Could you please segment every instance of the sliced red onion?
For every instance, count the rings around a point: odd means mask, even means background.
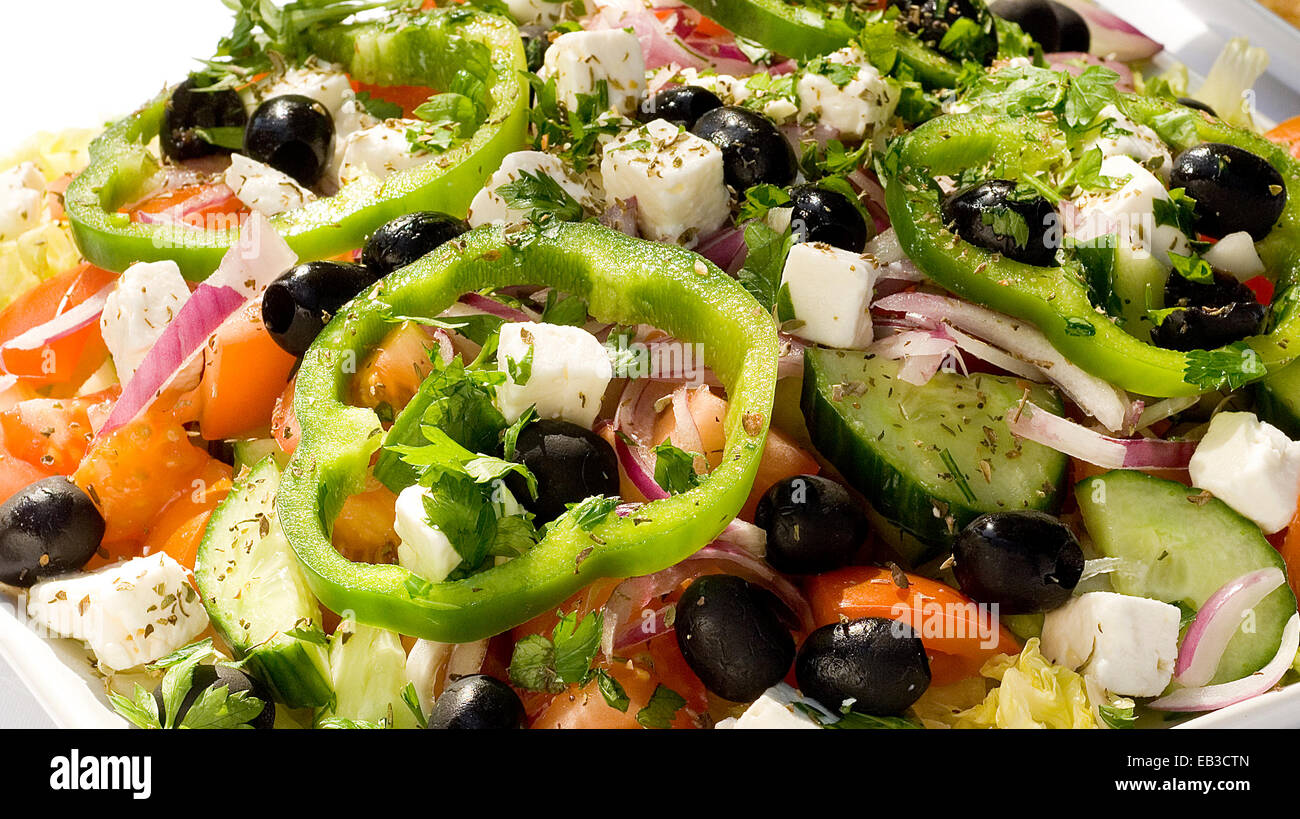
[[[891,225],[885,202],[885,192],[874,172],[869,172],[859,168],[847,175],[848,181],[863,194],[865,206],[871,216],[876,233],[881,234],[890,229]]]
[[[720,73],[743,76],[760,70],[746,59],[731,59],[720,55],[712,56],[700,53],[690,48],[675,32],[676,16],[665,23],[638,0],[595,0],[596,13],[589,18],[583,27],[590,30],[611,29],[630,29],[640,42],[646,67],[651,70],[667,66],[689,67],[699,69],[712,68]]]
[[[1123,61],[1132,61],[1150,58],[1162,51],[1164,47],[1121,18],[1086,0],[1061,0],[1064,4],[1078,12],[1084,19],[1089,29],[1091,44],[1089,50],[1091,54]]]
[[[949,325],[943,325],[954,341],[957,347],[973,356],[994,366],[1025,379],[1038,382],[1047,380],[1041,370],[997,348],[971,336]]]
[[[1186,633],[1179,651],[1175,671],[1175,678],[1180,685],[1191,687],[1203,686],[1213,678],[1227,646],[1241,625],[1243,617],[1266,597],[1286,582],[1285,574],[1278,568],[1271,567],[1247,573],[1223,585],[1201,606]]]
[[[43,323],[35,326],[9,339],[0,346],[0,372],[4,366],[3,354],[8,351],[27,351],[40,349],[96,323],[100,317],[107,299],[117,286],[115,282],[107,285],[99,291],[78,304]]]
[[[1135,432],[1146,429],[1156,423],[1196,405],[1200,401],[1200,396],[1182,396],[1162,400],[1148,406],[1143,407],[1134,427]]]
[[[653,611],[643,610],[640,616],[636,617],[632,626],[614,637],[613,644],[614,653],[620,652],[656,637],[673,632],[672,622],[675,618],[675,605],[669,604]]]
[[[1057,52],[1044,55],[1050,68],[1057,71],[1064,71],[1073,76],[1078,76],[1089,66],[1100,66],[1116,72],[1120,76],[1114,87],[1121,92],[1132,92],[1134,88],[1132,69],[1125,63],[1117,60],[1103,59],[1095,55],[1082,52]]]
[[[706,238],[695,248],[696,252],[725,271],[733,275],[743,262],[747,247],[744,240],[743,230],[739,227],[727,227]]]
[[[916,356],[942,355],[949,352],[956,344],[944,331],[909,330],[885,336],[875,341],[867,350],[880,358],[894,360]]]
[[[717,538],[719,542],[732,544],[739,547],[760,558],[764,558],[766,554],[767,532],[763,528],[738,518],[734,518]]]
[[[1182,712],[1202,712],[1220,709],[1265,693],[1277,685],[1294,661],[1300,645],[1300,614],[1293,614],[1286,624],[1278,651],[1268,664],[1258,671],[1248,676],[1231,682],[1199,687],[1183,688],[1149,703],[1149,707],[1156,710]]]
[[[875,302],[873,307],[879,310],[900,312],[929,321],[945,321],[996,345],[1036,367],[1086,413],[1094,417],[1106,428],[1113,431],[1122,430],[1131,402],[1126,393],[1083,370],[1062,356],[1042,333],[1029,324],[958,299],[928,293],[906,292],[886,297]]]
[[[1066,418],[1053,414],[1026,400],[1020,406],[1011,408],[1007,412],[1008,425],[1013,435],[1039,443],[1076,458],[1109,469],[1186,469],[1197,446],[1196,442],[1172,441],[1145,438],[1121,439],[1103,435]]]
[[[296,262],[296,255],[261,214],[255,213],[244,222],[239,240],[227,251],[216,271],[194,291],[169,324],[126,384],[109,417],[96,434],[97,438],[109,434],[133,420],[159,397],[170,381],[201,351],[207,340],[225,320],[263,290],[275,278]]]
[[[165,210],[157,212],[138,211],[134,212],[134,218],[143,223],[187,226],[191,226],[185,218],[208,207],[216,205],[234,196],[234,191],[223,183],[204,187],[202,191]]]
[[[460,298],[459,302],[488,314],[513,322],[528,322],[537,320],[537,316],[505,304],[478,293],[467,293]]]
[[[798,339],[788,333],[779,333],[780,350],[778,359],[777,376],[778,380],[788,378],[802,378],[804,369],[804,355],[805,345]]]
[[[676,446],[689,453],[703,454],[704,445],[697,425],[689,407],[687,390],[685,386],[679,386],[672,394],[672,410],[675,424],[671,438]]]
[[[636,197],[631,197],[626,200],[616,200],[615,204],[608,206],[600,216],[599,221],[606,226],[635,238],[638,234],[637,220],[638,210]]]
[[[615,431],[615,452],[619,462],[631,482],[647,500],[656,500],[669,497],[669,493],[658,484],[654,477],[654,464],[652,456],[639,446],[630,446],[623,435]]]

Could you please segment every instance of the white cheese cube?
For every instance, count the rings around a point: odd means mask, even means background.
[[[1168,181],[1172,165],[1172,157],[1170,151],[1154,130],[1145,125],[1141,125],[1127,118],[1115,105],[1111,104],[1102,108],[1098,116],[1102,119],[1111,121],[1104,125],[1099,136],[1088,147],[1097,147],[1104,158],[1115,156],[1128,156],[1150,170],[1163,182]]]
[[[1149,254],[1168,266],[1170,252],[1185,256],[1190,253],[1187,237],[1173,225],[1156,225],[1153,201],[1170,199],[1162,182],[1150,171],[1129,156],[1119,155],[1102,159],[1100,175],[1113,179],[1126,181],[1115,191],[1085,193],[1076,200],[1077,215],[1075,224],[1068,227],[1071,234],[1083,241],[1111,234],[1116,235],[1121,246],[1131,248],[1136,256],[1143,259]]]
[[[423,123],[413,120],[392,119],[357,130],[348,135],[343,142],[338,174],[340,187],[363,176],[369,175],[382,180],[393,173],[422,165],[433,157],[432,153],[422,150],[413,151],[412,146],[406,135],[408,129],[423,127]]]
[[[1214,417],[1190,460],[1189,471],[1194,486],[1207,490],[1241,514],[1258,524],[1265,533],[1275,533],[1286,527],[1295,513],[1300,486],[1300,442],[1291,441],[1282,431],[1247,412],[1222,412]]]
[[[878,272],[876,267],[867,257],[821,243],[796,243],[791,249],[782,272],[782,285],[787,288],[795,319],[804,323],[792,331],[796,335],[818,344],[841,349],[864,349],[873,341],[873,329],[869,309]]]
[[[860,140],[887,124],[897,105],[900,94],[879,72],[857,48],[849,47],[833,53],[827,57],[827,62],[840,65],[857,66],[857,73],[841,86],[836,84],[831,77],[812,71],[805,71],[798,81],[799,119],[803,122],[815,121],[837,130],[841,138]]]
[[[424,579],[434,582],[442,582],[463,560],[444,533],[436,526],[430,523],[423,501],[430,491],[428,488],[415,485],[403,490],[398,496],[395,506],[396,514],[394,528],[400,539],[398,550],[399,564]]]
[[[288,70],[265,89],[260,96],[263,101],[277,96],[300,95],[320,102],[335,120],[339,120],[344,103],[355,98],[348,75],[330,64],[319,64],[315,66]]]
[[[1053,662],[1080,672],[1110,693],[1127,696],[1157,696],[1169,685],[1176,661],[1180,611],[1176,606],[1160,601],[1108,592],[1088,592],[1045,614],[1040,644],[1044,655]]]
[[[747,729],[818,729],[822,726],[806,713],[794,705],[801,704],[815,709],[822,714],[824,722],[834,722],[837,718],[816,702],[802,698],[796,690],[787,684],[779,683],[763,693],[740,717],[719,722],[716,728]]]
[[[555,0],[506,0],[506,5],[511,14],[521,26],[537,25],[548,29],[553,27],[561,18],[565,3]]]
[[[504,157],[499,168],[489,176],[482,190],[475,196],[470,205],[467,220],[472,227],[492,223],[499,224],[521,222],[527,218],[528,211],[512,208],[496,192],[500,187],[518,180],[525,171],[532,175],[544,175],[550,177],[585,208],[589,205],[590,197],[586,189],[579,183],[571,179],[562,161],[554,155],[536,151],[518,151]]]
[[[267,217],[298,208],[316,199],[315,194],[302,186],[290,176],[272,167],[241,154],[231,154],[231,162],[225,173],[224,180],[243,204]]]
[[[24,162],[0,173],[0,241],[15,239],[21,234],[39,224],[44,210],[43,201],[46,189],[44,177],[33,162]]]
[[[1242,281],[1264,273],[1265,267],[1257,252],[1253,238],[1247,231],[1240,231],[1224,236],[1201,256],[1216,269],[1232,275]]]
[[[335,121],[335,132],[329,166],[324,175],[326,179],[336,183],[339,179],[348,137],[355,132],[378,125],[378,121],[366,111],[359,101],[352,99],[344,102]]]
[[[700,236],[715,232],[730,216],[731,196],[725,184],[722,152],[716,145],[660,118],[623,134],[605,146],[600,168],[608,206],[635,198],[638,226],[643,236],[654,240],[693,246]]]
[[[128,382],[168,325],[176,316],[190,296],[190,290],[175,261],[166,260],[157,262],[140,262],[130,266],[119,278],[115,289],[107,298],[100,319],[101,334],[112,357],[120,381],[124,384]]]
[[[193,589],[190,572],[168,555],[160,552],[70,578],[46,580],[30,588],[26,612],[33,621],[54,634],[83,641],[94,653],[101,668],[119,672],[154,661],[192,641],[208,627],[208,617],[197,592]]]
[[[636,111],[646,87],[646,69],[640,43],[635,34],[622,29],[568,32],[555,39],[546,52],[541,75],[544,79],[555,78],[558,101],[571,110],[578,108],[578,94],[590,95],[595,93],[599,82],[603,80],[607,83],[609,105],[617,112],[629,116]]]
[[[515,421],[531,406],[536,405],[537,414],[544,419],[562,419],[590,429],[599,411],[602,398],[613,374],[607,351],[596,337],[579,327],[523,322],[512,322],[501,325],[497,358],[499,371],[507,373],[507,380],[497,390],[498,405],[509,423]],[[509,373],[512,367],[518,372],[520,367],[528,370],[526,379],[520,373],[520,384]]]

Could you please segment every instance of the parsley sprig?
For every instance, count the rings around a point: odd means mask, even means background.
[[[185,700],[192,691],[195,671],[201,663],[217,655],[209,638],[179,649],[146,667],[153,671],[166,670],[158,689],[162,709],[153,693],[137,682],[131,698],[109,691],[109,701],[118,713],[138,727],[149,729],[193,729],[252,728],[248,723],[262,713],[267,703],[245,691],[231,692],[226,684],[209,686],[200,692],[178,723],[176,719]]]

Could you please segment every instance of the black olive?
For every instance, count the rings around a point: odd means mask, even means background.
[[[1221,143],[1205,143],[1181,152],[1174,160],[1169,188],[1184,188],[1187,194],[1196,200],[1194,213],[1196,230],[1215,238],[1221,238],[1235,232],[1247,231],[1256,242],[1266,237],[1281,215],[1288,198],[1284,178],[1269,162],[1260,156],[1235,146]]]
[[[856,206],[844,194],[811,185],[801,185],[790,189],[791,222],[796,240],[803,242],[820,242],[855,252],[862,252],[869,237],[866,221]]]
[[[543,66],[545,54],[551,44],[548,35],[548,29],[542,26],[520,26],[520,32],[524,47],[528,70],[535,73]]]
[[[427,724],[428,729],[518,729],[524,727],[525,710],[520,698],[510,686],[490,676],[478,674],[462,677],[448,684],[441,695],[436,699]]]
[[[787,185],[796,177],[798,164],[793,148],[773,122],[760,114],[736,106],[724,106],[702,114],[690,130],[695,134],[714,143],[723,151],[725,182],[741,194],[756,184]]]
[[[595,495],[618,496],[620,487],[617,457],[612,447],[601,437],[587,428],[563,420],[545,419],[526,425],[517,440],[514,460],[525,465],[537,480],[538,498],[531,498],[522,480],[513,472],[507,479],[507,487],[521,504],[536,516],[539,524],[552,521],[566,512],[566,504],[577,503]]]
[[[945,224],[967,242],[1017,261],[1036,266],[1055,266],[1055,254],[1060,242],[1060,217],[1051,203],[1040,195],[1017,188],[1015,181],[994,179],[951,194],[943,200],[942,214]]]
[[[675,628],[678,645],[687,663],[708,689],[721,698],[736,702],[752,701],[786,676],[795,657],[795,643],[785,619],[788,611],[775,595],[738,577],[727,575],[708,575],[694,580],[683,594],[676,607]]]
[[[946,53],[960,60],[971,59],[988,66],[997,54],[997,35],[991,20],[981,13],[982,2],[978,5],[970,0],[889,0],[888,5],[899,9],[901,13],[899,19],[905,28],[914,34],[926,45],[939,50],[945,36],[956,21],[962,18],[973,20],[985,30],[983,36],[970,43],[962,54],[949,47]]]
[[[999,0],[990,5],[990,11],[1001,18],[1015,23],[1043,47],[1044,52],[1050,53],[1060,51],[1060,22],[1052,3],[1048,0]]]
[[[329,111],[319,102],[306,96],[289,94],[266,99],[253,113],[245,128],[245,154],[278,170],[309,187],[318,181],[330,161],[333,149],[334,125]]]
[[[1062,52],[1089,52],[1091,45],[1091,38],[1090,31],[1084,18],[1074,9],[1055,0],[1049,0],[1050,5],[1057,18],[1059,34],[1057,49]]]
[[[1081,576],[1084,560],[1078,540],[1070,528],[1054,517],[1037,511],[1012,511],[987,514],[976,519],[964,528],[954,543],[954,574],[963,592],[981,603],[998,605],[1002,614],[1024,614],[1044,612],[1059,607],[1069,599]]]
[[[261,310],[263,322],[271,337],[285,350],[296,356],[302,356],[336,311],[376,281],[377,277],[370,269],[360,264],[329,261],[313,261],[297,265],[282,274],[269,285],[263,296]]]
[[[176,87],[164,105],[163,119],[159,133],[160,145],[164,155],[175,161],[193,159],[215,154],[230,153],[231,149],[210,143],[198,131],[202,129],[225,128],[243,128],[247,121],[247,113],[237,93],[230,89],[204,91],[194,77],[190,77]]]
[[[1184,96],[1177,98],[1177,102],[1181,105],[1198,110],[1203,111],[1213,116],[1217,117],[1217,112],[1209,105],[1194,98]]]
[[[638,118],[639,122],[648,122],[658,119],[663,119],[691,130],[703,114],[723,106],[722,100],[710,90],[697,86],[681,86],[666,88],[644,100],[639,107]]]
[[[906,623],[875,617],[852,620],[821,627],[811,633],[800,648],[795,665],[796,676],[801,692],[834,713],[840,712],[845,702],[850,701],[851,710],[861,713],[884,716],[898,714],[912,705],[928,689],[931,679],[929,661],[921,640]]]
[[[105,531],[105,521],[87,494],[64,476],[41,479],[21,489],[0,506],[0,581],[16,586],[27,587],[43,578],[75,571],[83,567],[98,549]]]
[[[178,708],[172,725],[179,726],[199,696],[207,689],[224,685],[228,687],[228,694],[246,692],[264,703],[262,711],[246,724],[255,729],[269,730],[274,726],[276,707],[269,690],[258,680],[239,669],[220,664],[214,665],[200,664],[194,668],[191,687]],[[160,684],[153,692],[161,723],[166,725],[166,711]]]
[[[362,252],[362,263],[378,277],[382,277],[415,261],[450,240],[468,231],[470,227],[465,221],[449,214],[431,211],[420,211],[399,216],[377,229],[367,241]]]
[[[1221,307],[1238,303],[1253,303],[1257,300],[1252,290],[1234,277],[1220,272],[1215,273],[1212,282],[1197,282],[1176,273],[1169,274],[1164,291],[1165,307]]]
[[[1256,334],[1267,312],[1267,308],[1257,302],[1252,291],[1232,276],[1216,272],[1212,283],[1194,282],[1176,273],[1170,274],[1165,290],[1165,306],[1176,309],[1151,330],[1151,341],[1158,346],[1179,351],[1216,348]]]
[[[779,571],[794,574],[809,574],[827,571],[847,565],[867,537],[868,525],[865,513],[843,486],[827,478],[813,475],[801,475],[779,481],[764,494],[755,512],[755,523],[767,532],[766,560]]]

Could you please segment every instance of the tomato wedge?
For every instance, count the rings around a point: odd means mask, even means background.
[[[17,376],[30,385],[43,385],[68,383],[87,376],[102,363],[107,354],[97,323],[93,323],[38,349],[26,350],[11,349],[0,351],[0,372]],[[56,275],[21,295],[0,313],[0,345],[37,326],[45,323],[97,293],[117,278],[117,274],[88,264],[82,264]]]
[[[69,475],[76,470],[86,453],[93,438],[92,413],[107,414],[120,391],[116,386],[105,391],[84,397],[59,399],[37,398],[22,401],[0,414],[0,429],[9,452],[33,465],[56,474]]]
[[[1265,134],[1266,139],[1289,146],[1292,156],[1300,159],[1300,116],[1296,116],[1282,122]]]

